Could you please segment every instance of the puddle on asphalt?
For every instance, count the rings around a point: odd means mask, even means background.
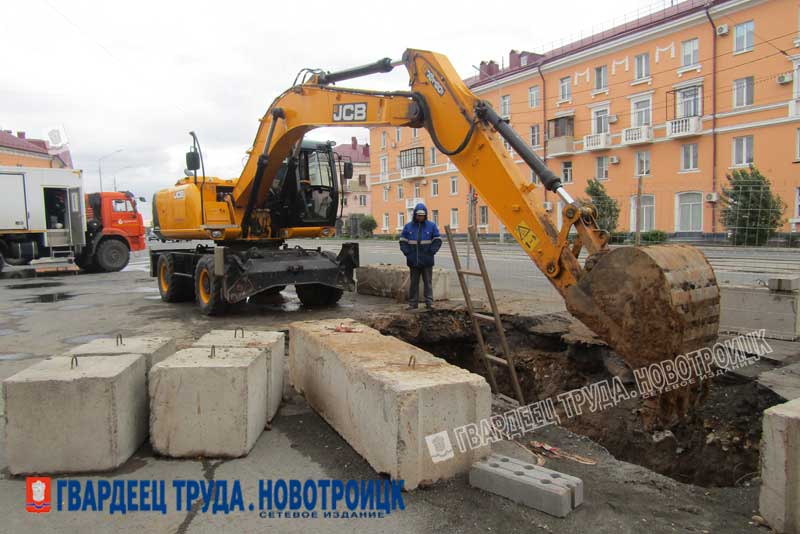
[[[54,293],[49,293],[40,295],[36,295],[21,299],[15,299],[15,301],[26,303],[49,303],[58,302],[71,299],[76,295],[68,292],[56,292]]]
[[[63,339],[62,341],[67,344],[74,344],[76,345],[88,343],[96,339],[110,338],[108,337],[110,336],[101,334],[95,335],[89,335],[77,336]]]
[[[37,283],[28,283],[5,286],[9,289],[36,289],[41,288],[62,286],[64,284],[60,282],[41,282]]]
[[[13,361],[29,359],[38,357],[36,355],[29,353],[16,353],[4,354],[0,353],[0,361]]]

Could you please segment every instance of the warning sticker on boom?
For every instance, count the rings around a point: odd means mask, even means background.
[[[539,240],[535,234],[527,224],[523,220],[516,226],[516,232],[520,243],[527,248],[532,250],[538,245]]]

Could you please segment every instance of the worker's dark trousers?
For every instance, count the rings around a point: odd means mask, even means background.
[[[424,288],[424,298],[427,305],[432,305],[433,301],[432,276],[432,265],[427,267],[410,267],[410,281],[408,301],[410,305],[417,306],[419,301],[419,287],[420,275],[422,277]]]

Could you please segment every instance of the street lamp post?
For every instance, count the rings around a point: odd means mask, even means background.
[[[102,169],[102,160],[124,150],[121,148],[112,152],[100,157],[98,160],[98,170],[99,174],[100,192],[103,192]]]

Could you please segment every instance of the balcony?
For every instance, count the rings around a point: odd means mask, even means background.
[[[574,154],[574,137],[570,136],[561,136],[552,138],[547,141],[548,156],[561,156]]]
[[[401,179],[412,179],[422,177],[424,174],[424,166],[411,166],[413,167],[401,168],[400,173]]]
[[[607,133],[601,133],[584,136],[583,142],[585,150],[605,150],[611,148],[611,138],[610,134],[606,132]]]
[[[667,137],[676,138],[692,136],[700,134],[702,126],[701,125],[701,120],[699,116],[691,116],[667,121]]]
[[[424,198],[416,197],[412,198],[407,198],[405,204],[405,208],[408,210],[414,209],[418,203],[423,203],[425,202]]]
[[[622,135],[622,143],[625,145],[634,145],[647,143],[651,143],[653,140],[652,126],[637,126],[624,129]]]

